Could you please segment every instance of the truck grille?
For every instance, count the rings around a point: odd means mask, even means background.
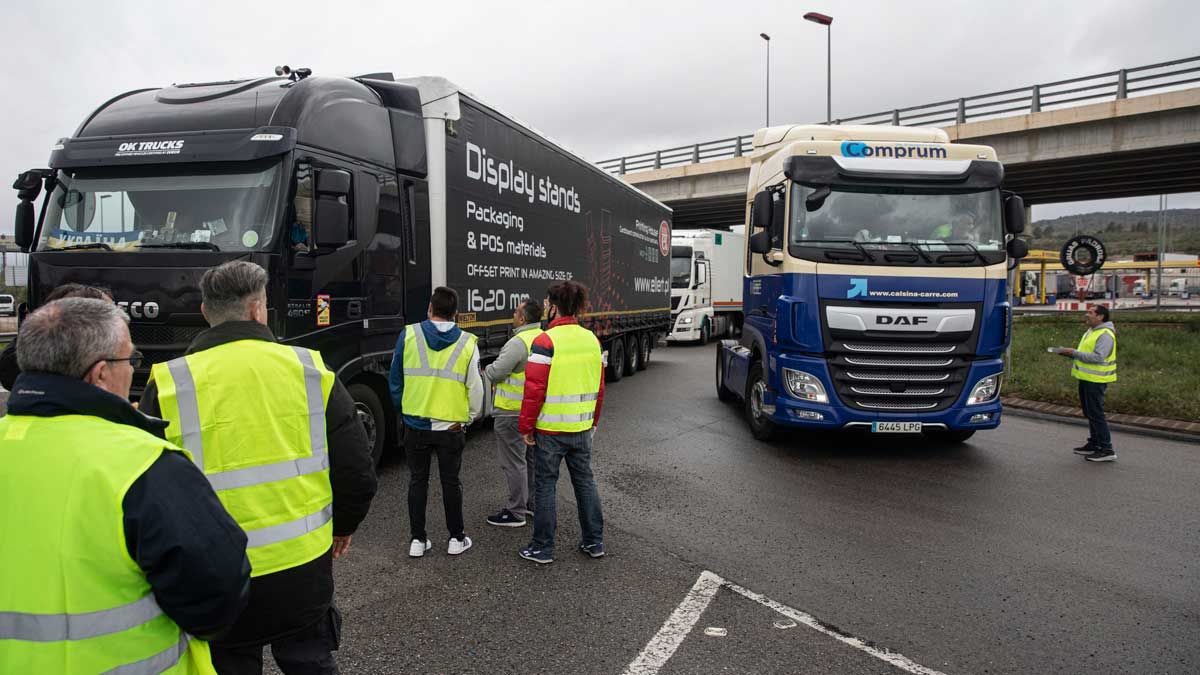
[[[973,336],[969,333],[911,336],[876,331],[870,334],[844,332],[830,334],[828,361],[836,394],[843,403],[853,409],[877,412],[933,412],[946,409],[960,396],[970,364]]]
[[[671,296],[671,311],[673,312],[678,309],[682,298],[682,296]]]

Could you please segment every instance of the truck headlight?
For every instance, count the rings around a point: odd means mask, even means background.
[[[786,368],[782,370],[785,387],[792,396],[801,400],[818,403],[828,403],[828,397],[821,381],[816,377],[806,372]]]
[[[978,381],[973,388],[967,401],[967,405],[976,405],[991,402],[998,396],[1000,388],[1001,380],[1000,375],[991,375]]]
[[[693,323],[693,317],[689,315],[685,316],[679,320],[679,324],[688,325]]]

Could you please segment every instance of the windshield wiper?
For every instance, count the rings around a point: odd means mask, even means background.
[[[109,244],[101,242],[95,242],[91,243],[86,243],[78,244],[57,248],[45,249],[51,251],[85,250],[90,249],[112,251],[113,249]]]
[[[982,262],[987,263],[987,258],[972,244],[968,242],[943,242],[943,245],[956,246],[964,246],[968,248],[970,252],[958,253],[951,253],[943,254],[938,257],[938,261],[940,262],[948,257],[961,256],[969,255],[973,258],[978,257]]]
[[[920,244],[913,242],[904,242],[920,255],[920,257],[928,263],[933,263],[933,259],[929,256],[921,249]]]
[[[156,244],[142,244],[138,247],[144,249],[150,248],[169,249],[167,248],[178,249],[200,249],[214,251],[222,250],[216,245],[209,242],[174,242],[176,243]]]
[[[814,243],[827,243],[848,244],[854,246],[861,255],[864,260],[874,262],[875,258],[861,242],[850,240],[830,239],[824,240],[802,240],[796,244],[803,246]],[[826,257],[836,260],[837,251],[833,251],[825,250]],[[849,253],[849,251],[842,251],[842,253]]]

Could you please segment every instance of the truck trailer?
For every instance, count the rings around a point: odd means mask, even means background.
[[[133,342],[148,357],[135,376],[135,397],[144,385],[151,364],[178,357],[206,325],[200,313],[199,279],[205,270],[229,260],[251,260],[268,270],[269,326],[281,342],[317,349],[353,395],[377,456],[403,432],[388,394],[387,375],[397,337],[405,325],[423,320],[433,287],[448,285],[460,294],[459,325],[478,335],[483,361],[493,358],[510,334],[513,311],[527,298],[541,300],[551,282],[573,278],[591,289],[591,307],[583,323],[596,332],[607,352],[611,380],[644,368],[653,344],[669,330],[670,209],[439,77],[396,80],[389,72],[355,77],[314,76],[300,69],[285,76],[137,90],[118,95],[92,112],[73,135],[54,144],[47,169],[27,170],[18,179],[17,242],[30,256],[28,308],[36,307],[53,288],[67,282],[106,286],[130,317]],[[34,204],[44,190],[36,218]]]
[[[698,342],[703,345],[713,336],[732,337],[742,325],[742,258],[744,254],[744,236],[739,225],[736,231],[728,231],[704,229],[675,231],[672,238],[671,261],[671,294],[672,330],[667,336],[668,342]]]
[[[756,132],[747,193],[748,232],[745,263],[744,328],[740,340],[723,340],[716,359],[716,390],[721,400],[741,399],[753,435],[769,439],[779,427],[861,429],[877,433],[920,433],[956,441],[1000,424],[1002,358],[1011,336],[1011,308],[1007,281],[1009,260],[1027,255],[1027,246],[1014,236],[1023,231],[1026,214],[1021,198],[1001,191],[1003,169],[991,147],[951,143],[943,130],[877,126],[780,126]]]

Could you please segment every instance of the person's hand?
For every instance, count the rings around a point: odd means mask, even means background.
[[[1076,350],[1070,348],[1066,348],[1061,352],[1060,352],[1062,356],[1067,357],[1074,357],[1076,353]]]
[[[537,445],[533,433],[529,433],[527,434],[522,434],[522,439],[526,445],[531,446]]]
[[[347,552],[351,545],[352,535],[345,536],[334,536],[333,539],[332,553],[335,560]]]
[[[464,430],[463,425],[458,423],[452,425],[449,429],[451,431],[460,432]]]

